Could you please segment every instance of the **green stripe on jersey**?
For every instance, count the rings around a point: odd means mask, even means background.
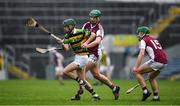
[[[74,32],[71,34],[65,34],[65,38],[63,43],[68,44],[70,44],[72,48],[75,53],[88,53],[88,50],[85,48],[81,48],[81,44],[83,44],[88,38],[91,34],[91,32],[83,30],[84,29],[74,29]]]

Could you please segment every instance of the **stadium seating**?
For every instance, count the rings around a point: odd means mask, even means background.
[[[179,43],[179,37],[178,37],[180,32],[179,28],[180,30],[180,16],[177,16],[175,20],[160,34],[159,38],[158,38],[160,42],[163,46],[165,48],[167,48],[174,45]]]

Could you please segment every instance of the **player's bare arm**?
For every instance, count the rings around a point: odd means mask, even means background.
[[[70,45],[68,44],[64,44],[63,41],[65,40],[63,39],[64,40],[60,39],[56,41],[58,42],[58,43],[62,45],[64,51],[68,51],[70,47]]]
[[[133,68],[133,72],[138,72],[138,69],[141,64],[142,61],[144,57],[145,51],[145,49],[140,49],[140,51],[137,59],[136,62],[135,66]]]
[[[97,38],[92,42],[85,47],[87,48],[91,48],[97,45],[101,42],[102,38],[98,36],[99,37],[95,37]]]

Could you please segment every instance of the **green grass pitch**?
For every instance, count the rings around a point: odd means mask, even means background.
[[[159,102],[153,102],[151,101],[152,97],[148,98],[148,100],[144,102],[140,101],[142,94],[140,93],[142,93],[140,88],[135,89],[131,94],[125,94],[126,90],[136,84],[137,84],[137,81],[133,80],[114,80],[115,83],[121,86],[120,99],[121,100],[113,100],[113,96],[111,91],[108,87],[104,85],[100,86],[94,86],[95,91],[100,95],[101,99],[100,101],[93,101],[91,100],[91,96],[86,90],[84,93],[80,101],[70,101],[70,98],[75,94],[76,90],[77,86],[78,87],[76,82],[71,80],[67,80],[65,81],[65,85],[59,85],[58,81],[54,80],[10,80],[6,81],[0,81],[0,105],[180,105],[180,81],[168,81],[162,80],[158,81],[158,83],[160,87],[160,93],[161,101]],[[148,88],[150,88],[149,83],[148,84]]]

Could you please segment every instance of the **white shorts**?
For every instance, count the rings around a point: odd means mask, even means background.
[[[58,73],[62,74],[63,72],[63,67],[61,66],[57,67],[59,66],[55,67],[55,74],[60,74]]]
[[[74,61],[73,61],[77,66],[78,64],[79,68],[83,69],[84,68],[88,61],[88,55],[75,55]]]
[[[164,68],[167,64],[160,63],[153,60],[150,60],[144,63],[145,64],[149,65],[152,69],[156,71],[159,70],[159,71]]]
[[[98,57],[99,55],[98,59],[94,54],[90,54],[88,60],[89,61],[90,61],[96,64],[97,63],[99,63],[102,57],[102,50],[100,48],[98,51]]]

